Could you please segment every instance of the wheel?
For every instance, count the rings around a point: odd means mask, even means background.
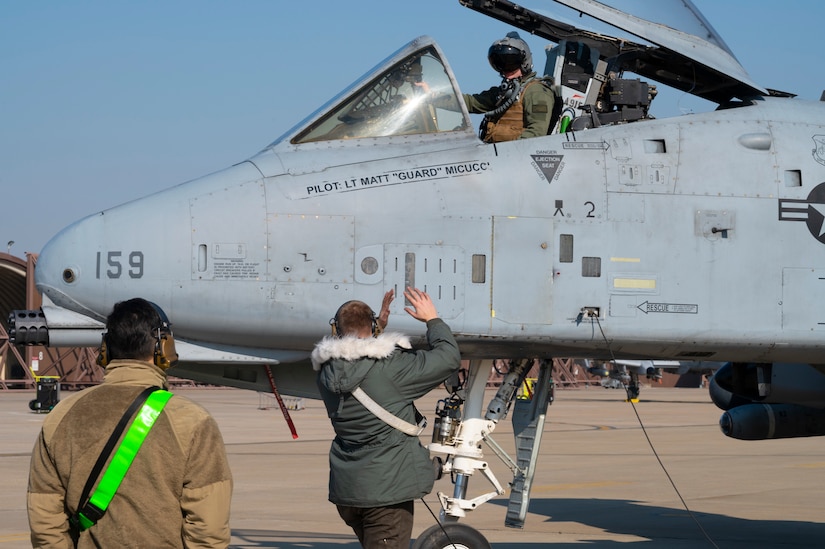
[[[461,523],[453,522],[450,523],[433,525],[422,533],[414,542],[411,549],[492,549],[490,544],[480,532],[469,526]]]

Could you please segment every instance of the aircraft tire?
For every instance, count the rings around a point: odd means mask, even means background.
[[[454,522],[434,525],[422,532],[412,545],[412,549],[492,549],[490,544],[479,531],[465,524]]]

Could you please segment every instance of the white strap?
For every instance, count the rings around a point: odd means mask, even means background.
[[[355,398],[371,412],[380,419],[389,425],[411,436],[419,436],[424,429],[424,426],[419,426],[405,421],[392,414],[382,407],[370,397],[359,387],[350,392]]]

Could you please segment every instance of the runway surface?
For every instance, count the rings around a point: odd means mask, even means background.
[[[725,438],[718,429],[719,410],[711,403],[705,389],[644,388],[636,408],[624,401],[623,391],[592,388],[557,390],[555,402],[550,406],[525,529],[505,528],[507,496],[500,496],[470,513],[463,522],[480,530],[496,549],[585,546],[600,549],[622,546],[685,548],[773,548],[822,546],[825,535],[825,461],[822,438],[744,442]],[[231,523],[233,548],[335,549],[360,547],[355,537],[337,516],[334,506],[327,501],[327,453],[332,432],[320,401],[304,400],[305,409],[290,411],[300,437],[294,441],[278,408],[259,409],[263,400],[257,393],[231,389],[179,389],[181,393],[204,405],[216,417],[224,436],[235,482]],[[45,416],[28,411],[33,392],[0,392],[0,474],[3,481],[0,500],[0,549],[29,548],[25,498],[30,450]],[[512,427],[508,419],[500,423],[492,437],[513,457]],[[485,458],[503,486],[512,479],[508,468],[486,447]],[[423,502],[417,501],[414,536],[435,523]],[[419,401],[419,409],[432,420],[436,402],[447,395],[439,389]],[[442,478],[425,501],[435,513],[439,510],[436,490],[452,494],[452,483]],[[492,489],[484,478],[470,480],[468,497],[474,497]],[[432,431],[428,428],[421,440],[428,442]],[[658,454],[658,460],[647,441],[646,434]]]

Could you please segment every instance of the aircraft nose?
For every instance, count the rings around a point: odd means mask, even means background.
[[[82,219],[65,228],[48,242],[39,254],[35,271],[35,285],[40,292],[58,306],[79,312],[90,312],[89,293],[93,291],[91,284],[96,276],[95,267],[95,244],[99,241],[103,225],[102,220],[103,214],[99,213]]]

